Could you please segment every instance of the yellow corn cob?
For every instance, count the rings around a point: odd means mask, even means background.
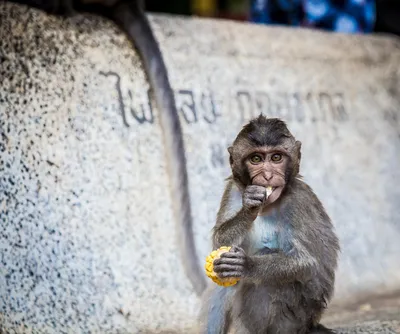
[[[206,274],[212,281],[221,286],[227,287],[230,286],[235,285],[239,280],[239,278],[219,278],[215,272],[213,270],[213,264],[214,260],[218,259],[222,253],[229,251],[231,247],[225,246],[223,246],[218,249],[211,252],[207,257],[205,266]]]

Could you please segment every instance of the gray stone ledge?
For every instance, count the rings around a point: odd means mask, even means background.
[[[1,329],[11,333],[154,333],[162,330],[188,333],[194,328],[199,302],[182,270],[175,224],[173,220],[157,111],[149,102],[147,83],[138,57],[126,38],[112,23],[91,15],[63,20],[18,6],[0,4],[0,211],[2,226],[0,241],[1,255],[0,295]],[[334,222],[342,244],[342,252],[336,287],[336,303],[370,292],[385,292],[399,288],[400,222],[399,158],[400,148],[399,112],[400,45],[397,39],[386,37],[354,36],[259,26],[223,21],[150,15],[151,21],[161,45],[176,95],[184,131],[195,222],[195,237],[201,266],[210,249],[209,237],[228,170],[226,148],[244,122],[261,111],[285,119],[293,133],[303,142],[302,173],[325,205]],[[124,127],[121,114],[124,110],[130,127]]]

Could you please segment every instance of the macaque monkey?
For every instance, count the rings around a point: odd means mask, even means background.
[[[339,243],[330,219],[321,203],[310,187],[299,177],[300,153],[301,143],[294,138],[283,121],[275,118],[267,118],[261,115],[243,127],[232,146],[228,148],[232,173],[228,180],[222,199],[212,237],[213,250],[223,246],[233,246],[230,250],[222,254],[219,259],[214,260],[214,270],[220,278],[239,278],[239,283],[230,287],[222,287],[215,284],[205,293],[203,308],[201,313],[202,333],[213,334],[282,334],[335,333],[319,324],[322,314],[333,293],[335,273],[339,249]]]
[[[206,284],[203,272],[197,261],[197,257],[192,228],[192,220],[184,144],[182,131],[172,88],[170,84],[166,67],[158,44],[145,14],[143,1],[139,0],[6,0],[39,9],[53,15],[68,16],[85,12],[96,14],[110,19],[120,26],[135,46],[142,60],[160,115],[160,123],[162,127],[170,182],[171,193],[174,200],[174,213],[179,224],[179,241],[181,245],[184,267],[193,287],[197,294],[201,294],[205,288]]]

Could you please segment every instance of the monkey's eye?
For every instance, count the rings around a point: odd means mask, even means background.
[[[271,160],[274,162],[278,162],[282,160],[282,154],[276,153],[271,156]]]
[[[262,158],[261,156],[256,154],[257,155],[253,155],[250,159],[251,163],[256,164],[260,163],[261,161],[262,163]]]

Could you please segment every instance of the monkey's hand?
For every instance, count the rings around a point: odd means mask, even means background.
[[[266,188],[262,186],[254,185],[250,185],[246,187],[246,188],[243,195],[243,208],[248,211],[253,212],[251,213],[256,214],[263,204],[266,196]]]
[[[221,254],[220,258],[215,260],[213,265],[215,272],[219,278],[241,278],[245,276],[247,269],[247,257],[244,251],[238,247],[234,246],[227,252]]]

